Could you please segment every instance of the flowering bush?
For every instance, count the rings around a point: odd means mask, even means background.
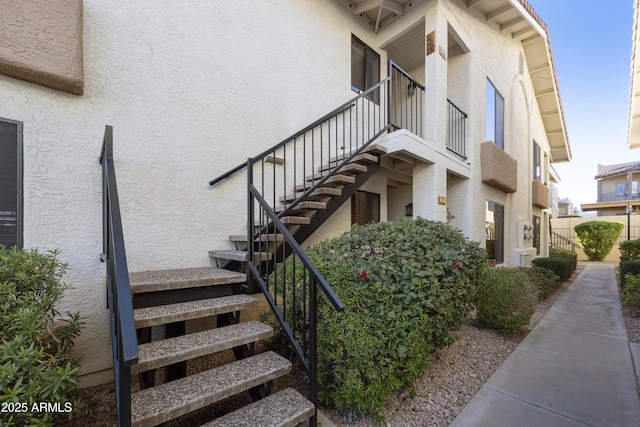
[[[306,251],[310,258],[346,305],[344,312],[337,313],[321,298],[318,339],[320,398],[323,404],[343,409],[374,414],[381,410],[387,397],[394,391],[403,387],[426,370],[433,350],[452,341],[451,331],[458,328],[470,312],[475,280],[487,254],[475,243],[468,241],[459,231],[445,224],[417,218],[356,227],[339,237],[322,242]]]

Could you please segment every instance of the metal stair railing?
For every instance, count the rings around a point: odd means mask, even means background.
[[[137,338],[133,314],[133,310],[128,271],[113,158],[113,128],[106,125],[100,161],[102,168],[103,198],[103,252],[101,259],[106,265],[107,304],[110,311],[114,377],[116,398],[117,426],[122,427],[131,425],[131,366],[137,363],[138,359]]]
[[[323,294],[333,308],[340,311],[344,309],[344,305],[301,247],[283,220],[304,221],[304,217],[294,215],[294,209],[304,200],[321,187],[340,177],[340,170],[384,134],[393,129],[402,127],[423,136],[423,104],[424,88],[390,61],[388,77],[285,140],[208,183],[213,186],[246,169],[248,189],[247,228],[248,253],[248,283],[257,285],[265,296],[283,331],[307,373],[309,382],[309,399],[317,408],[317,337],[319,296]],[[314,427],[317,422],[315,415],[310,422]],[[283,209],[277,214],[275,209],[281,205]]]
[[[551,230],[550,233],[550,239],[551,247],[571,251],[575,253],[578,249],[582,249],[581,245],[578,244],[556,232]]]

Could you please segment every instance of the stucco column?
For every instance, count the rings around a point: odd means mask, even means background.
[[[448,23],[445,15],[441,11],[437,4],[426,12],[425,17],[426,50],[425,55],[425,136],[427,143],[436,145],[444,150],[446,145],[447,107],[447,63],[448,41]]]
[[[427,219],[446,222],[446,204],[439,203],[439,197],[446,197],[447,181],[447,172],[444,166],[437,164],[429,164],[421,163],[414,166],[413,177],[413,214],[414,218],[421,217]]]

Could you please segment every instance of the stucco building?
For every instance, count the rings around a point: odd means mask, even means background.
[[[598,211],[598,216],[607,215],[621,215],[626,214],[628,207],[634,212],[636,212],[640,203],[640,193],[638,189],[638,182],[640,179],[640,163],[636,162],[630,162],[628,163],[609,165],[598,165],[598,173],[595,177],[597,184],[597,201],[594,203],[582,204],[581,209],[586,212],[591,211]]]
[[[365,178],[341,184],[346,195],[331,213],[296,238],[305,246],[348,230],[353,222],[396,220],[408,215],[448,222],[487,249],[498,264],[523,265],[548,249],[549,184],[556,180],[551,164],[572,159],[547,26],[525,0],[411,0],[235,1],[150,2],[26,0],[22,2],[0,1],[3,9],[0,54],[0,188],[11,188],[0,211],[8,233],[1,243],[59,250],[69,269],[66,279],[72,286],[63,309],[81,310],[87,324],[78,344],[84,385],[112,380],[108,308],[105,304],[105,265],[99,260],[103,249],[101,168],[98,162],[106,125],[113,126],[113,149],[129,272],[219,266],[225,250],[236,250],[230,235],[247,233],[247,170],[242,168],[211,186],[208,182],[265,151],[263,170],[253,173],[274,189],[263,192],[263,197],[294,204],[286,194],[310,175],[323,165],[315,156],[334,163],[360,149],[377,146],[375,166]],[[313,217],[322,206],[307,203],[300,217]],[[281,142],[311,150],[302,154],[286,148],[269,150]]]

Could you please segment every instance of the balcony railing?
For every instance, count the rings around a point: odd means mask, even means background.
[[[394,127],[400,129],[405,129],[424,139],[424,118],[425,88],[397,65],[389,60],[389,70],[390,82],[387,88],[389,104],[388,107],[389,123]]]
[[[448,150],[465,159],[466,159],[466,120],[468,116],[465,112],[449,99],[448,100],[448,116],[447,137],[446,146]]]

